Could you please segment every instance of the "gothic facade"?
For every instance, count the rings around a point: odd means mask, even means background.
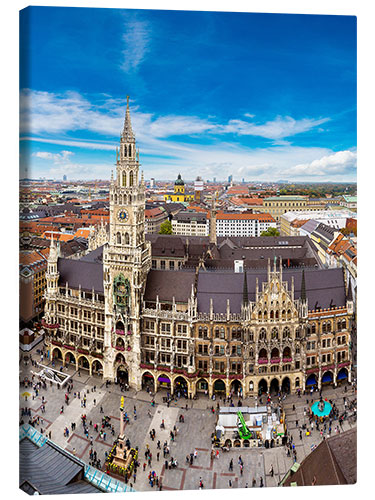
[[[272,391],[296,391],[328,383],[336,384],[351,377],[350,331],[353,312],[353,301],[341,269],[283,269],[282,260],[269,264],[265,269],[208,271],[200,264],[194,269],[184,266],[185,259],[184,249],[179,264],[168,269],[153,266],[152,245],[145,237],[145,188],[143,176],[139,172],[140,163],[127,102],[124,124],[116,157],[116,176],[110,183],[110,217],[108,241],[104,242],[106,231],[101,227],[100,244],[93,242],[90,252],[80,260],[60,259],[57,245],[52,239],[46,277],[47,283],[44,325],[46,344],[52,356],[105,379],[124,381],[137,391],[148,385],[154,392],[164,387],[172,391],[183,391],[192,396],[199,392],[251,395]],[[207,239],[208,254],[215,255],[217,242],[215,233]],[[160,254],[167,255],[172,236],[163,238]],[[177,258],[173,247],[170,258]]]

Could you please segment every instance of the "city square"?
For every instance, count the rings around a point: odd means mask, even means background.
[[[215,429],[216,416],[217,404],[222,404],[221,398],[214,401],[203,394],[197,399],[180,398],[168,405],[163,401],[167,391],[159,391],[154,397],[144,390],[137,392],[133,390],[121,391],[118,384],[111,383],[107,386],[100,377],[90,376],[83,370],[77,371],[69,366],[63,369],[63,373],[70,375],[73,385],[68,405],[65,401],[66,388],[48,384],[46,389],[40,389],[37,397],[32,387],[26,388],[21,387],[20,408],[31,408],[31,419],[39,418],[39,425],[35,421],[34,426],[62,448],[89,463],[91,447],[96,452],[104,471],[105,453],[109,451],[119,433],[121,396],[125,398],[125,410],[129,417],[129,423],[125,425],[125,436],[131,441],[131,446],[139,448],[139,465],[135,482],[132,476],[128,481],[136,491],[152,491],[148,478],[150,471],[154,471],[162,483],[162,490],[198,489],[201,480],[204,488],[252,488],[254,478],[258,488],[262,481],[265,487],[276,487],[294,463],[293,455],[287,456],[287,447],[283,446],[270,449],[231,448],[229,452],[219,451],[219,458],[211,459],[212,441],[211,436]],[[303,429],[301,439],[300,434],[303,424],[308,424],[307,409],[312,401],[319,399],[319,394],[308,392],[306,396],[288,395],[282,402],[285,413],[288,436],[295,445],[298,463],[302,461],[328,435],[328,429],[323,436],[315,428],[308,437]],[[340,427],[336,419],[332,425],[332,435],[337,426],[342,432],[356,427],[355,407],[356,403],[356,392],[354,387],[344,385],[337,388],[326,386],[322,392],[323,397],[336,403],[341,416],[345,411],[344,396],[348,405],[352,402],[354,406]],[[38,371],[29,360],[20,362],[20,380],[31,380],[33,371]],[[166,469],[163,453],[157,446],[159,439],[162,445],[166,440],[170,451],[167,460],[177,460],[178,468]],[[110,424],[114,426],[114,436],[107,427],[105,440],[94,429],[95,424],[101,425],[103,416],[110,417]],[[89,423],[89,438],[84,435],[81,418],[84,413]],[[152,466],[148,464],[144,454],[148,447],[152,454]],[[192,465],[186,461],[186,456],[197,451]],[[251,406],[255,404],[255,398],[248,398],[241,403]],[[31,355],[34,362],[40,362],[40,355],[34,351]],[[176,438],[171,443],[170,432],[177,426]],[[155,440],[150,439],[150,432],[154,428],[156,432]],[[238,463],[240,455],[243,461],[242,475]],[[54,368],[59,370],[61,365],[54,361]],[[233,460],[233,470],[229,470],[230,460]],[[69,428],[69,436],[64,435],[65,428]],[[178,420],[181,414],[184,418],[184,424]],[[159,428],[164,419],[165,429]],[[45,411],[41,410],[44,397]],[[29,417],[20,417],[26,423]],[[136,407],[136,419],[134,419],[134,407]],[[72,431],[72,423],[77,425]],[[86,406],[82,407],[84,397]],[[158,450],[161,455],[157,461]],[[277,403],[276,395],[272,400]],[[34,383],[39,379],[34,376]],[[144,472],[143,463],[147,464]]]

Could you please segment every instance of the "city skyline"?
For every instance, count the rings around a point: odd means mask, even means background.
[[[29,60],[28,69],[21,72],[20,88],[21,134],[21,177],[43,177],[61,179],[65,173],[69,179],[109,179],[115,162],[115,151],[123,120],[124,102],[129,94],[133,126],[141,153],[141,162],[146,178],[172,179],[179,172],[186,178],[202,177],[222,181],[232,174],[234,181],[248,180],[277,181],[356,182],[356,18],[349,16],[324,16],[104,9],[58,8],[32,7],[21,12],[21,34],[28,27],[29,38],[20,39],[21,69]]]

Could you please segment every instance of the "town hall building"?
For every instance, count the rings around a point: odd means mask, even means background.
[[[128,100],[119,147],[116,152],[116,175],[110,182],[110,224],[106,242],[79,259],[60,258],[58,243],[52,239],[46,274],[46,302],[43,323],[46,344],[52,357],[107,380],[124,382],[136,390],[149,386],[153,392],[165,387],[171,392],[178,390],[192,396],[201,391],[245,396],[278,391],[293,392],[324,384],[337,384],[351,379],[351,325],[354,311],[350,285],[341,269],[324,269],[320,267],[307,237],[267,238],[216,237],[216,233],[206,237],[145,235],[145,184],[132,128]]]

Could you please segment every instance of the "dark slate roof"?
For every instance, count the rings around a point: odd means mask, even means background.
[[[104,245],[103,245],[99,247],[80,258],[80,261],[101,263],[103,259],[103,249]]]
[[[205,213],[189,211],[183,212],[181,211],[173,218],[178,221],[189,222],[193,221],[202,222],[206,223],[207,219],[207,214]]]
[[[46,442],[42,447],[38,447],[28,439],[25,438],[20,441],[19,458],[19,483],[24,492],[31,494],[36,490],[43,494],[93,493],[98,493],[101,491],[87,481],[83,480],[84,466],[74,457],[50,442]]]
[[[60,274],[59,282],[59,286],[65,286],[67,281],[69,287],[78,289],[80,284],[82,290],[91,291],[93,287],[96,293],[104,293],[103,282],[103,265],[99,262],[88,262],[81,259],[79,260],[60,258],[58,261],[58,270]]]
[[[304,231],[311,233],[319,226],[319,222],[313,219],[309,220],[299,228],[302,230],[306,230]]]
[[[295,482],[299,486],[322,485],[352,484],[356,483],[357,453],[356,451],[357,443],[356,429],[352,429],[334,436],[321,442],[319,446],[310,454],[304,459],[297,471],[289,476],[283,485],[288,486]]]
[[[314,231],[314,234],[316,234],[324,238],[327,242],[331,242],[333,240],[336,230],[333,228],[323,223],[320,223]]]
[[[185,246],[183,240],[180,238],[174,238],[169,235],[159,235],[156,239],[152,244],[152,255],[160,257],[183,257],[185,254]]]
[[[192,272],[184,270],[168,271],[156,270],[152,270],[148,273],[144,300],[153,302],[156,301],[156,296],[159,296],[159,301],[165,301],[172,302],[174,296],[176,302],[182,302],[186,303],[191,294],[192,285],[195,281],[195,272]]]
[[[210,271],[205,271],[201,269],[198,274],[197,292],[198,312],[209,312],[211,297],[213,301],[214,313],[225,313],[227,301],[229,298],[231,312],[239,313],[241,309],[243,286],[243,274],[220,270]],[[346,301],[344,277],[341,268],[329,269],[305,269],[306,292],[309,310],[313,310],[318,307],[327,308],[334,306],[345,306]],[[255,301],[256,278],[258,277],[259,289],[263,288],[261,283],[267,281],[267,270],[253,270],[247,271],[248,301]],[[294,277],[294,292],[295,300],[299,298],[301,293],[302,271],[298,269],[288,270],[284,269],[283,274],[283,281],[287,281],[289,290],[291,289],[292,277]]]

